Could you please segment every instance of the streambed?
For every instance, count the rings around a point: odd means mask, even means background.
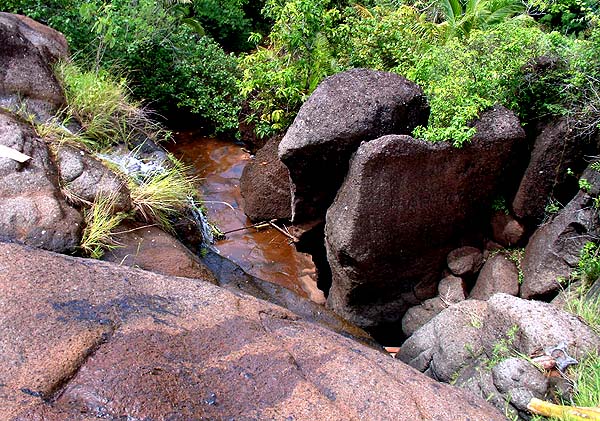
[[[242,145],[221,139],[203,137],[191,132],[181,132],[176,134],[176,143],[170,145],[166,148],[183,162],[193,167],[195,173],[200,179],[199,187],[208,215],[209,220],[225,232],[252,225],[252,223],[243,212],[243,200],[239,188],[242,171],[251,158],[250,154],[244,150]],[[274,228],[269,227],[258,230],[252,228],[229,233],[225,239],[214,244],[220,254],[235,262],[248,273],[266,281],[278,284],[318,303],[325,303],[323,293],[317,288],[315,267],[310,255],[298,252],[288,238]]]

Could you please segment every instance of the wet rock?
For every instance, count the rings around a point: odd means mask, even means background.
[[[254,222],[276,219],[291,219],[291,198],[289,172],[286,166],[279,160],[277,149],[282,136],[278,136],[269,140],[256,154],[254,158],[244,168],[240,181],[241,194],[244,199],[244,213]]]
[[[446,255],[459,244],[479,235],[489,222],[492,199],[503,186],[503,175],[512,159],[515,148],[524,135],[517,118],[508,110],[498,107],[483,114],[481,120],[476,123],[478,133],[471,142],[458,150],[447,143],[431,143],[405,136],[387,136],[362,144],[353,158],[349,172],[333,204],[327,212],[326,229],[327,256],[332,270],[332,283],[327,304],[342,316],[362,327],[370,329],[385,324],[397,324],[415,298],[414,285],[435,285],[446,262]]]
[[[564,203],[569,200],[576,191],[576,183],[572,179],[570,186],[567,171],[568,167],[575,169],[581,166],[580,162],[585,154],[585,148],[582,147],[583,141],[570,126],[567,117],[559,117],[545,125],[536,138],[529,163],[512,204],[512,208],[516,216],[521,219],[525,219],[535,223],[543,219],[548,200],[553,196],[559,198]]]
[[[548,391],[549,385],[548,379],[541,371],[528,361],[521,358],[508,358],[498,363],[492,370],[492,375],[494,384],[499,391],[505,396],[506,401],[520,411],[527,411],[527,405],[532,398],[543,399]]]
[[[200,279],[217,284],[217,281],[212,273],[203,262],[174,237],[166,233],[157,227],[134,222],[125,222],[116,229],[117,234],[114,238],[118,246],[112,250],[107,251],[101,260],[112,262],[131,267],[138,267],[145,270],[165,275]]]
[[[450,382],[456,372],[476,360],[483,351],[480,338],[480,331],[487,307],[487,303],[483,301],[471,300],[466,300],[453,305],[444,310],[417,331],[405,341],[396,357],[420,371],[439,381]]]
[[[24,108],[29,113],[41,120],[46,120],[53,116],[66,102],[60,85],[53,73],[47,58],[40,50],[49,51],[49,49],[42,46],[41,42],[36,45],[30,41],[31,33],[34,29],[13,15],[2,13],[0,17],[0,70],[0,106],[14,110]],[[38,32],[38,40],[44,39],[43,34]]]
[[[15,23],[18,27],[19,32],[36,47],[42,56],[50,63],[54,63],[60,60],[67,61],[70,59],[69,52],[69,47],[65,36],[61,33],[26,16],[15,14],[0,12],[0,18]]]
[[[44,141],[36,137],[32,129],[8,113],[0,111],[0,144],[14,149],[32,158],[24,163],[19,163],[8,158],[0,158],[0,233],[1,238],[22,242],[29,245],[59,252],[70,252],[79,244],[82,225],[82,216],[78,211],[68,205],[61,193],[58,183],[57,171]]]
[[[556,292],[560,289],[559,279],[566,279],[578,263],[580,251],[586,243],[595,239],[600,229],[597,210],[593,205],[593,198],[585,192],[580,192],[553,220],[542,226],[532,235],[526,248],[522,266],[524,278],[521,288],[521,297],[525,298],[544,297]]]
[[[426,125],[430,113],[423,91],[415,84],[396,74],[365,69],[354,69],[331,76],[324,80],[302,106],[296,118],[279,145],[279,157],[289,169],[292,187],[292,208],[293,222],[298,223],[314,220],[322,220],[346,174],[350,157],[362,142],[371,140],[387,134],[409,134],[417,125]]]
[[[447,265],[454,275],[461,276],[468,276],[477,273],[483,264],[483,256],[480,250],[474,247],[467,246],[451,251],[447,257]]]
[[[461,278],[451,275],[446,277],[441,280],[438,286],[438,292],[440,297],[446,302],[452,304],[462,301],[466,298],[465,291],[466,286],[464,282]]]
[[[528,355],[537,350],[557,345],[563,342],[567,345],[569,354],[578,358],[588,353],[600,350],[600,338],[584,323],[574,315],[561,310],[550,304],[537,301],[530,301],[504,294],[496,294],[488,300],[488,308],[481,332],[482,342],[487,352],[491,355],[495,344],[503,338],[509,340],[511,347],[524,354]],[[512,329],[517,329],[514,338],[507,338],[507,334]]]
[[[496,293],[504,293],[515,296],[519,294],[519,274],[516,265],[500,253],[493,256],[488,259],[482,269],[478,277],[475,285],[470,294],[469,298],[481,300],[486,300]]]
[[[511,216],[503,212],[498,212],[493,215],[491,222],[494,240],[501,245],[505,247],[509,247],[517,245],[523,240],[525,232],[524,226]]]
[[[169,277],[101,262],[68,257],[3,243],[0,247],[0,327],[0,376],[3,380],[0,402],[5,419],[43,419],[47,420],[133,417],[139,419],[393,419],[404,420],[427,419],[472,419],[503,420],[503,416],[484,401],[456,388],[434,382],[379,351],[362,345],[302,319],[285,309],[193,279]]]
[[[68,145],[60,145],[56,152],[60,178],[63,188],[72,196],[73,200],[91,204],[100,196],[114,199],[114,212],[128,211],[132,208],[130,193],[125,180],[112,171],[87,152]]]

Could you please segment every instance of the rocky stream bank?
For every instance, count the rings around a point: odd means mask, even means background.
[[[0,342],[0,418],[8,420],[123,419],[142,420],[251,419],[301,420],[382,419],[405,420],[500,420],[515,416],[527,419],[526,405],[533,396],[546,399],[569,386],[514,355],[548,354],[560,365],[600,350],[600,338],[588,325],[550,301],[561,290],[556,278],[569,276],[585,243],[596,238],[599,218],[593,204],[600,188],[600,175],[591,167],[583,175],[590,187],[579,192],[555,174],[569,168],[579,173],[584,167],[582,147],[565,147],[581,141],[563,120],[548,122],[527,134],[514,114],[501,106],[490,109],[474,124],[478,131],[472,142],[459,150],[447,144],[429,144],[408,136],[416,125],[427,122],[429,106],[420,88],[400,76],[360,68],[326,79],[309,99],[284,137],[271,138],[244,170],[241,180],[246,212],[252,220],[291,220],[299,248],[312,254],[327,301],[327,307],[250,274],[216,252],[198,257],[203,239],[185,217],[175,224],[176,237],[157,228],[130,221],[116,229],[120,245],[99,261],[78,256],[85,213],[100,191],[113,191],[118,209],[126,211],[132,207],[130,192],[110,165],[80,145],[59,144],[40,134],[35,125],[53,118],[66,104],[63,90],[50,65],[60,59],[69,61],[68,46],[61,34],[24,17],[0,13]],[[538,229],[548,196],[559,188],[569,204]],[[149,138],[137,139],[139,160],[158,161],[167,154]],[[394,360],[363,329],[379,338],[404,342]],[[519,267],[506,247],[526,247]],[[493,213],[491,204],[500,196],[505,197],[505,209]],[[510,348],[510,355],[498,355],[498,343]]]

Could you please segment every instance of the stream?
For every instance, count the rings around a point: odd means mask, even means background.
[[[222,232],[226,232],[253,225],[243,212],[243,199],[240,194],[239,181],[245,166],[251,159],[251,155],[239,144],[219,139],[202,137],[190,132],[181,132],[176,134],[174,144],[170,144],[167,148],[174,156],[193,168],[195,175],[200,178],[199,190],[207,211],[209,221],[217,225]],[[237,264],[248,273],[266,281],[278,284],[293,291],[298,294],[320,304],[326,302],[323,293],[317,288],[315,267],[310,255],[298,252],[287,237],[272,227],[268,227],[259,230],[252,228],[229,233],[224,240],[217,241],[214,245],[219,253]]]

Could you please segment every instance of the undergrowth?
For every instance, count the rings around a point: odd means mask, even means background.
[[[112,232],[128,215],[122,212],[114,213],[114,208],[116,203],[117,197],[113,195],[100,194],[90,208],[84,210],[85,227],[80,245],[81,250],[92,258],[98,259],[102,257],[106,250],[111,250],[118,246],[113,237]]]

